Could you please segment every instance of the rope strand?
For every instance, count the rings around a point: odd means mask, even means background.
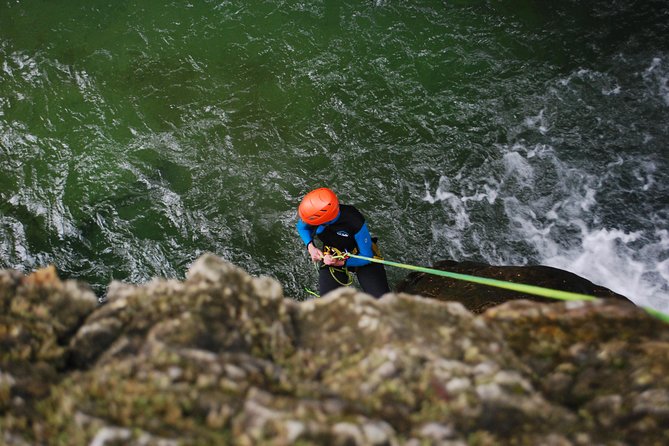
[[[391,266],[450,278],[505,289],[542,297],[567,301],[594,301],[598,299],[589,295],[546,288],[542,287],[487,278],[417,266],[347,253],[336,258],[342,258],[351,257]],[[648,307],[639,306],[652,316],[669,324],[669,315]]]

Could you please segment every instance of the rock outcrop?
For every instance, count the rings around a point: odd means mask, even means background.
[[[608,289],[597,285],[573,273],[544,265],[526,266],[493,266],[476,262],[443,260],[434,265],[435,269],[511,282],[536,285],[542,287],[590,295],[598,298],[615,299],[632,304],[627,298]],[[551,303],[556,302],[550,299],[477,284],[419,272],[412,272],[396,286],[396,291],[424,296],[444,301],[454,301],[462,303],[469,311],[479,314],[494,306],[513,300],[528,300]]]
[[[106,305],[96,307],[94,294],[74,282],[61,282],[50,273],[25,277],[13,271],[0,272],[0,418],[1,444],[124,445],[304,444],[379,445],[409,444],[482,445],[513,444],[524,445],[669,444],[669,326],[631,305],[614,300],[547,304],[519,300],[495,307],[477,316],[459,304],[404,294],[389,294],[378,300],[346,287],[321,298],[301,303],[286,298],[275,280],[254,277],[214,256],[205,255],[192,266],[184,282],[158,280],[142,286],[111,284]]]

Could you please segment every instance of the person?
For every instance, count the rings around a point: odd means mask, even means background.
[[[341,286],[352,285],[352,273],[356,275],[363,291],[377,298],[390,291],[384,265],[357,258],[339,258],[337,257],[349,253],[371,258],[380,256],[376,242],[371,236],[364,217],[358,209],[351,205],[340,204],[336,195],[331,189],[323,187],[314,190],[305,195],[298,208],[297,230],[313,261],[320,262],[319,275],[319,287],[321,296]],[[322,249],[315,245],[316,238],[322,243]]]

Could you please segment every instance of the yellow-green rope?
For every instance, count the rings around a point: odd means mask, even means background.
[[[347,253],[339,258],[349,257],[401,268],[450,278],[465,281],[491,286],[543,297],[568,301],[593,301],[597,299],[592,296],[584,294],[551,289],[542,287],[487,278],[417,266]],[[665,322],[669,323],[669,315],[648,307],[641,306],[647,313]]]

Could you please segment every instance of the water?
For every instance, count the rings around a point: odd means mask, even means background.
[[[387,259],[426,266],[445,258],[510,265],[545,264],[567,269],[657,309],[669,310],[669,6],[666,1],[510,1],[216,1],[180,2],[87,0],[65,2],[1,2],[0,8],[0,266],[28,271],[53,262],[63,277],[86,280],[102,295],[111,279],[142,283],[156,276],[183,278],[188,265],[203,252],[212,251],[257,275],[273,276],[283,283],[287,297],[306,298],[305,287],[315,288],[315,274],[294,230],[297,202],[306,191],[327,184],[365,213]],[[392,284],[407,273],[390,269]]]

